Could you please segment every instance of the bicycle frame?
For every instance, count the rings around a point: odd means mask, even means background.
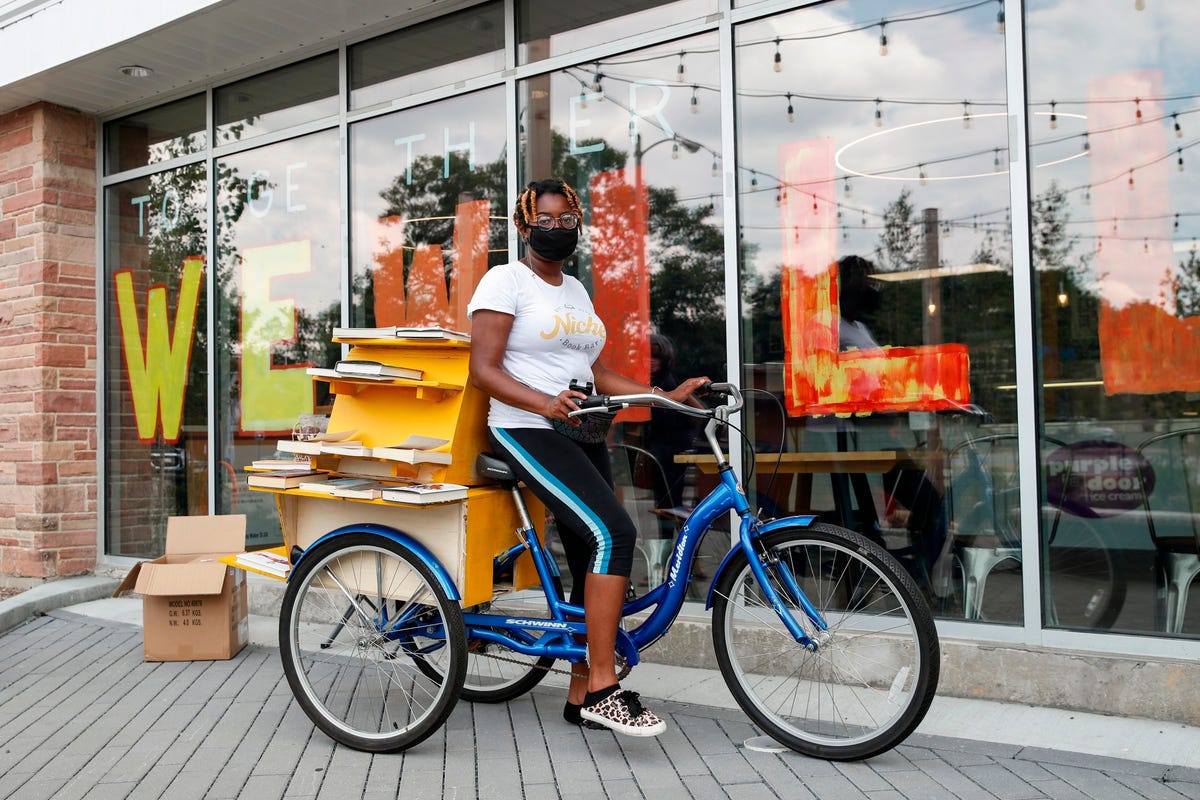
[[[666,580],[646,594],[624,605],[623,619],[653,607],[651,614],[632,630],[619,629],[617,647],[630,667],[639,663],[639,652],[655,642],[668,631],[685,602],[687,585],[700,544],[716,520],[732,511],[740,517],[738,542],[726,555],[713,578],[713,588],[720,580],[722,574],[736,552],[745,553],[759,586],[795,640],[811,650],[819,646],[785,604],[775,587],[778,582],[800,607],[815,631],[827,631],[826,622],[804,594],[786,564],[776,562],[771,565],[779,581],[772,581],[754,543],[761,534],[787,526],[807,527],[815,520],[813,516],[793,516],[761,524],[752,510],[737,475],[722,454],[714,433],[731,411],[740,408],[740,392],[734,405],[721,408],[708,423],[704,432],[718,461],[719,484],[691,511],[674,541]],[[557,567],[535,534],[518,489],[512,490],[525,528],[518,533],[523,543],[497,558],[497,572],[528,549],[538,573],[550,614],[550,619],[515,617],[476,613],[464,613],[468,638],[497,643],[528,656],[547,656],[579,663],[586,658],[586,642],[575,640],[586,634],[583,607],[563,601],[554,585]],[[639,394],[611,399],[613,403],[632,404]],[[706,608],[711,606],[714,589],[710,588]],[[650,394],[651,402],[660,402],[660,396]]]

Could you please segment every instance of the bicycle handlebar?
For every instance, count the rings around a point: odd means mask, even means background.
[[[715,408],[698,409],[656,393],[638,393],[623,395],[594,395],[582,400],[578,401],[579,409],[568,413],[568,417],[577,417],[592,413],[613,413],[632,406],[658,406],[693,416],[727,419],[729,415],[741,409],[744,404],[742,392],[733,384],[725,382],[711,382],[700,388],[702,392],[733,398],[732,402]]]

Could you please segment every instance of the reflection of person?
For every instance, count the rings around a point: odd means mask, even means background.
[[[930,570],[941,551],[945,535],[945,523],[941,495],[930,481],[925,470],[911,467],[894,467],[882,476],[886,499],[885,518],[889,527],[904,528],[916,535],[915,550],[925,569]],[[867,324],[880,307],[881,294],[873,263],[861,256],[848,255],[838,261],[838,295],[841,317],[839,336],[841,350],[870,350],[881,349]]]
[[[642,440],[645,448],[652,458],[648,471],[656,509],[674,509],[682,504],[686,465],[675,462],[675,455],[690,450],[697,428],[692,419],[678,412],[660,408],[652,408],[649,421],[643,425]],[[658,334],[650,334],[650,381],[660,391],[671,391],[680,384],[675,372],[675,347],[668,337]],[[669,519],[659,519],[658,538],[646,543],[651,547],[656,568],[662,569],[675,533],[675,523]],[[692,404],[699,405],[698,401],[692,400]]]
[[[873,278],[875,270],[873,263],[857,255],[850,255],[838,260],[838,295],[841,318],[839,329],[840,350],[854,350],[879,349],[866,322],[880,306],[880,293],[877,280]]]
[[[572,380],[594,384],[598,392],[608,394],[658,392],[604,367],[597,361],[607,334],[582,283],[563,272],[563,262],[575,251],[582,212],[576,192],[559,179],[531,182],[519,197],[512,219],[529,249],[524,259],[491,269],[481,280],[467,309],[473,323],[470,371],[473,384],[491,396],[488,419],[490,443],[538,498],[555,514],[574,581],[570,602],[583,605],[588,633],[588,663],[574,665],[564,717],[578,724],[583,719],[629,735],[658,735],[666,723],[640,704],[636,693],[620,689],[615,667],[616,636],[633,561],[636,527],[614,493],[606,443],[583,444],[555,430],[550,420],[578,421],[566,416],[585,395],[567,388]],[[707,379],[694,378],[663,394],[682,403]]]

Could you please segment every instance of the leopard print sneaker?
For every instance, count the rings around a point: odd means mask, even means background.
[[[621,690],[618,685],[610,694],[582,708],[580,712],[582,719],[592,721],[621,734],[642,737],[656,736],[666,731],[666,722],[641,705],[638,693],[627,690]]]

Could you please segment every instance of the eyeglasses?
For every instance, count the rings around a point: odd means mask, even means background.
[[[576,213],[570,212],[565,212],[556,218],[549,214],[544,213],[537,215],[534,220],[534,224],[539,228],[546,231],[552,230],[557,222],[558,227],[569,230],[573,230],[578,226],[580,219]]]

